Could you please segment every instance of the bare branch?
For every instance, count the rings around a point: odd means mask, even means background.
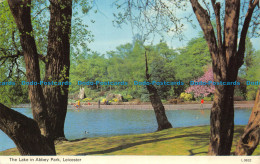
[[[17,55],[19,54],[15,55],[9,55],[0,57],[0,61],[7,58],[16,58],[21,56],[23,55]]]
[[[240,36],[239,46],[237,54],[237,66],[239,67],[243,64],[245,48],[245,43],[248,30],[252,16],[253,13],[255,8],[259,2],[259,0],[255,0],[254,2],[250,1],[248,8],[247,13],[245,17],[244,24],[242,28],[242,30]]]
[[[221,54],[222,54],[223,51],[222,46],[222,40],[221,29],[220,14],[220,2],[216,3],[216,0],[211,0],[215,15],[216,19],[217,32],[218,44],[218,48]]]
[[[42,54],[38,54],[39,59],[45,63],[46,63],[46,56],[45,56]]]
[[[211,22],[210,17],[205,9],[201,6],[197,0],[190,0],[191,3],[193,8],[194,13],[195,13],[201,27],[203,31],[208,44],[209,49],[211,53],[213,59],[216,59],[218,52],[217,44],[216,39],[214,32],[213,26],[212,26]]]
[[[146,78],[149,82],[150,80],[151,75],[149,73],[148,67],[148,63],[146,51],[145,52],[145,59],[146,73]]]
[[[38,11],[32,19],[33,20],[35,18],[45,10],[49,8],[50,7],[45,6],[47,7],[42,8],[39,12]]]
[[[12,31],[12,41],[15,49],[18,53],[18,49],[17,46],[15,42],[15,31]]]

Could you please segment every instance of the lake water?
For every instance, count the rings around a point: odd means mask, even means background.
[[[154,111],[150,110],[125,110],[84,110],[80,111],[72,110],[68,110],[65,125],[65,136],[69,139],[77,139],[85,137],[90,137],[111,136],[129,134],[147,133],[156,131],[157,127],[157,124],[155,116]],[[184,127],[205,125],[209,125],[210,121],[210,110],[167,110],[166,113],[169,121],[172,123],[173,127]],[[235,125],[246,125],[252,110],[246,109],[235,109]],[[0,151],[15,147],[15,145],[11,139],[0,130]],[[25,115],[32,118],[32,113],[30,109],[26,108],[16,108],[15,110],[20,112]],[[86,135],[85,131],[89,132]]]

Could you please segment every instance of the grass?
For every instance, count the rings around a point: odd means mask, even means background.
[[[209,135],[210,131],[209,126],[195,126],[197,127],[179,128],[175,128],[152,133],[131,135],[108,137],[89,138],[75,141],[67,141],[56,145],[57,155],[207,155],[208,146],[209,144]],[[239,138],[243,132],[244,126],[236,126],[235,128],[233,145],[232,152],[235,150],[236,144]],[[15,148],[0,152],[0,155],[19,155],[19,154],[16,148]],[[259,145],[253,155],[260,155],[260,150]]]

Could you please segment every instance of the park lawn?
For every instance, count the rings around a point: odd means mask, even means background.
[[[128,135],[109,137],[105,137],[91,138],[74,141],[68,141],[57,144],[56,147],[57,155],[207,155],[208,146],[209,142],[209,135],[210,131],[209,126],[194,126],[196,127],[180,128],[174,128],[158,132],[143,134]],[[235,126],[234,140],[233,142],[232,153],[235,149],[236,143],[243,132],[244,126]],[[0,152],[0,155],[19,155],[19,154],[16,148],[15,148]],[[253,155],[260,155],[260,147],[258,146]]]

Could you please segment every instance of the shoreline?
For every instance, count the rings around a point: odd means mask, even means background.
[[[90,104],[92,105],[87,105],[87,103],[82,103],[81,108],[80,106],[79,110],[83,110],[102,109],[111,110],[116,109],[120,109],[124,110],[124,109],[143,110],[153,110],[153,108],[151,104],[143,103],[134,105],[133,103],[131,106],[131,104],[105,105],[100,105],[100,107],[99,109],[97,103]],[[197,103],[177,104],[164,104],[165,110],[197,110],[204,109],[202,110],[209,109],[212,107],[212,102],[205,102],[207,103],[203,104],[203,108],[201,108],[201,104]],[[244,102],[235,101],[234,104],[234,108],[239,109],[249,108],[253,108],[254,104],[254,102],[252,101],[242,101]],[[13,106],[13,108],[30,108],[30,104],[18,104],[20,105]],[[72,104],[68,104],[68,109],[76,109]]]

